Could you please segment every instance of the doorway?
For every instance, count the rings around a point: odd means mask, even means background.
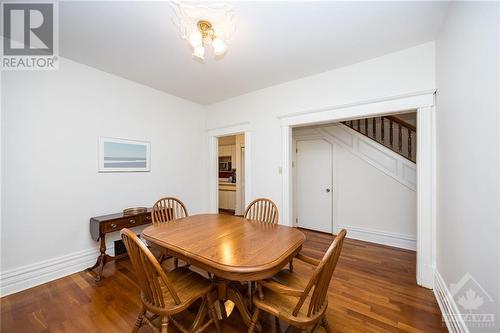
[[[299,112],[280,116],[282,140],[283,205],[282,209],[283,223],[290,226],[294,226],[293,170],[292,166],[293,148],[292,128],[303,126],[309,126],[342,121],[355,118],[371,117],[386,114],[403,113],[409,110],[417,110],[417,122],[418,126],[417,137],[417,167],[419,171],[416,178],[417,194],[417,235],[416,239],[417,251],[417,284],[429,288],[433,288],[434,282],[434,270],[436,259],[436,181],[435,176],[436,172],[435,113],[435,89],[402,96],[387,97],[374,100],[368,100],[355,103]]]
[[[222,185],[229,186],[234,186],[235,199],[234,200],[234,214],[238,215],[242,215],[247,204],[252,197],[251,174],[251,133],[249,123],[242,123],[235,125],[212,129],[208,130],[209,153],[208,160],[208,172],[209,186],[208,211],[212,213],[219,213],[219,208],[221,181],[222,177]],[[221,148],[226,156],[225,160],[231,162],[231,171],[233,168],[233,161],[236,171],[234,174],[235,177],[230,180],[235,181],[234,185],[228,184],[230,174],[221,175],[219,172],[219,143],[225,143],[224,146],[232,146],[232,141],[229,145],[224,137],[234,136],[234,147],[229,148],[232,152],[234,148],[234,158],[231,160],[231,154],[227,153],[228,148]],[[237,143],[235,138],[239,138]],[[228,168],[227,163],[225,168]]]
[[[296,222],[297,226],[308,229],[329,233],[333,233],[332,214],[333,209],[332,190],[332,173],[333,169],[332,158],[332,145],[328,142],[322,139],[315,139],[311,140],[297,140],[295,152],[295,169],[301,171],[296,173],[295,188],[296,200]]]
[[[245,135],[243,133],[233,135],[218,137],[218,209],[219,213],[239,216],[243,215],[245,205],[244,188],[244,171],[245,167],[244,160]]]

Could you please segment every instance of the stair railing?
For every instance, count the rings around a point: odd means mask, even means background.
[[[416,127],[413,125],[393,116],[388,115],[379,117],[351,120],[343,122],[343,124],[379,143],[389,148],[412,162],[416,162],[416,157],[414,143],[416,140]],[[395,147],[395,133],[397,136],[397,147]],[[403,134],[406,133],[406,140],[403,140]],[[371,122],[371,132],[369,129]],[[376,125],[380,122],[380,126]],[[380,131],[377,130],[379,126]]]

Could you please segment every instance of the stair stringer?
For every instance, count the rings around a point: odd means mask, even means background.
[[[317,136],[319,136],[331,143],[338,144],[382,172],[391,177],[403,185],[416,192],[417,173],[416,175],[416,164],[374,140],[342,124],[332,124],[334,125],[321,126],[305,129],[297,129],[294,138]]]

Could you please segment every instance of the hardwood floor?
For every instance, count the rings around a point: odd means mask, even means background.
[[[417,286],[415,282],[415,252],[398,249],[354,240],[346,239],[341,257],[331,283],[328,294],[329,300],[328,319],[333,332],[447,332],[441,322],[439,309],[431,291]],[[130,332],[140,308],[139,291],[136,285],[129,260],[106,264],[101,283],[96,284],[89,273],[82,272],[15,294],[1,298],[1,332],[23,333],[48,332],[98,332],[107,333]],[[316,258],[320,258],[332,240],[332,235],[303,230],[307,237],[303,250],[305,254]],[[236,310],[222,325],[224,333],[247,332],[240,318]],[[277,327],[272,317],[263,314],[260,319],[263,326],[263,332],[282,332],[287,328],[284,323]],[[311,268],[295,260],[295,270],[301,274],[308,274]],[[182,316],[181,321],[188,322],[193,319],[194,310]],[[143,327],[139,332],[152,332],[148,327]]]

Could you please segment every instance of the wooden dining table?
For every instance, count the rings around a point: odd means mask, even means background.
[[[219,305],[228,300],[232,301],[240,313],[246,325],[250,326],[251,318],[249,307],[250,303],[245,302],[241,289],[241,282],[254,281],[270,278],[280,271],[300,251],[306,236],[296,228],[262,222],[229,215],[217,214],[203,214],[190,216],[168,222],[150,226],[142,231],[141,237],[147,240],[148,244],[166,253],[213,274],[217,286]],[[220,306],[218,310],[222,312],[222,318],[226,316],[225,307]]]

